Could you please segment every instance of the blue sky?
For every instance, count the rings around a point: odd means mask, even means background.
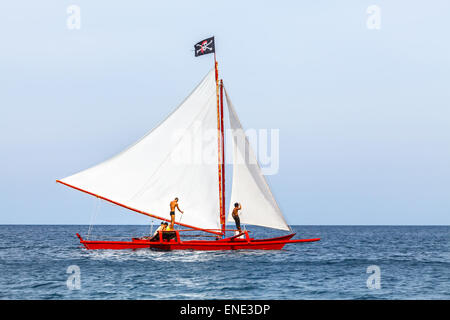
[[[450,44],[448,40],[450,3],[446,1],[208,1],[25,1],[17,0],[0,3],[0,150],[0,174],[1,224],[88,224],[95,201],[92,197],[55,183],[55,179],[62,178],[106,159],[135,141],[158,123],[181,102],[212,66],[212,56],[194,58],[193,43],[215,34],[221,74],[244,126],[248,128],[280,129],[280,171],[267,179],[290,224],[450,224]],[[149,223],[147,218],[103,203],[96,223],[117,224]],[[367,9],[371,4],[381,7],[381,30],[371,30],[366,27]],[[68,5],[81,7],[81,30],[69,30],[66,25]]]

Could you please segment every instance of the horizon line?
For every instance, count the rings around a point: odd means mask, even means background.
[[[290,226],[450,226],[450,224],[290,224]],[[34,224],[18,223],[13,223],[7,224],[0,223],[0,226],[90,226],[91,224],[42,224],[38,223]],[[95,226],[148,226],[152,224],[93,224]],[[250,225],[249,226],[264,228],[266,228],[262,226]],[[226,224],[231,226],[232,224]]]

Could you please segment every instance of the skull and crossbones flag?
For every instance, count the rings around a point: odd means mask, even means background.
[[[215,48],[214,37],[211,37],[201,41],[194,45],[195,52],[195,56],[197,57],[206,54],[213,53],[215,52]]]

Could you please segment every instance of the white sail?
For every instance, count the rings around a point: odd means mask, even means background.
[[[113,201],[119,204],[163,218],[170,219],[170,211],[169,204],[175,197],[179,197],[179,206],[184,212],[183,217],[177,210],[176,221],[188,225],[204,229],[220,229],[219,207],[218,171],[217,122],[216,88],[214,68],[206,76],[202,81],[177,109],[163,122],[130,147],[108,160],[88,169],[60,180],[64,183]]]
[[[228,222],[234,222],[231,213],[236,202],[242,204],[242,208],[240,216],[241,223],[262,226],[277,229],[290,231],[291,229],[286,222],[280,209],[263,175],[259,166],[255,155],[249,143],[235,110],[225,89],[226,100],[229,112],[230,124],[233,135],[233,176]]]

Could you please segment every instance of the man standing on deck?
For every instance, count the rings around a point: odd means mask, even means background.
[[[177,197],[172,201],[170,203],[170,212],[171,222],[169,228],[171,230],[175,229],[174,228],[175,216],[175,208],[177,208],[179,212],[183,214],[184,212],[179,208],[178,203],[178,199]]]
[[[232,216],[235,221],[237,229],[238,229],[239,233],[243,233],[242,232],[240,225],[240,223],[239,212],[237,211],[241,210],[241,204],[239,203],[235,203],[234,206],[232,213]]]

